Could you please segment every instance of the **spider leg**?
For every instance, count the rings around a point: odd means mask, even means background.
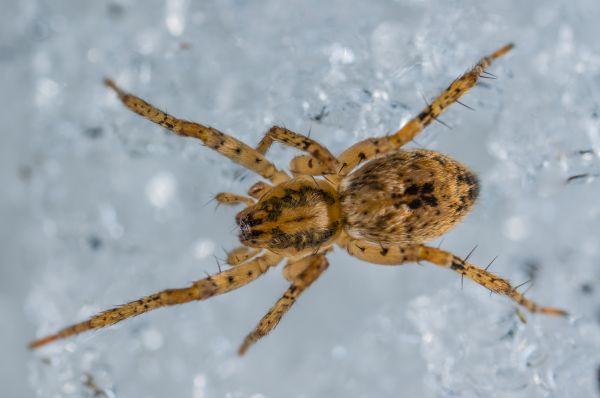
[[[321,255],[325,255],[333,250],[332,246],[328,247],[324,248],[319,247],[313,254],[299,259],[288,259],[286,264],[282,271],[283,275],[285,279],[291,282],[295,281],[301,273],[315,261],[314,257],[318,254]]]
[[[402,265],[405,263],[413,261],[417,261],[414,252],[415,246],[402,247],[397,245],[387,246],[378,243],[374,243],[367,241],[348,238],[345,241],[339,244],[343,248],[351,255],[367,262],[383,265]]]
[[[283,316],[295,302],[302,292],[314,282],[328,266],[328,262],[324,254],[309,256],[310,262],[306,268],[298,275],[284,294],[267,313],[260,321],[256,327],[245,339],[239,349],[238,354],[243,355],[248,349],[248,348],[275,328]]]
[[[276,141],[303,151],[309,154],[308,158],[320,165],[323,169],[325,173],[333,174],[337,171],[338,162],[328,149],[314,140],[306,136],[294,132],[282,127],[277,126],[273,126],[267,132],[256,148],[261,154],[265,154],[275,140]],[[303,168],[296,169],[293,161],[289,168],[296,174],[307,174]]]
[[[309,155],[301,155],[295,157],[290,161],[289,168],[293,173],[298,174],[313,176],[318,176],[334,174],[338,174],[340,166],[338,161],[336,168],[333,170],[319,161],[315,158]]]
[[[528,299],[506,280],[451,253],[437,248],[421,245],[405,247],[393,246],[386,247],[366,241],[354,240],[348,240],[344,245],[349,254],[372,263],[387,265],[400,265],[411,262],[427,261],[435,265],[453,270],[494,292],[508,297],[531,312],[552,315],[566,316],[567,312],[561,309],[550,307],[543,307]]]
[[[255,204],[254,199],[241,195],[233,193],[221,192],[216,195],[215,198],[216,201],[221,204],[232,205],[243,203],[249,206]]]
[[[250,187],[247,193],[252,197],[256,199],[260,199],[265,193],[269,191],[272,187],[271,185],[261,181],[259,181]]]
[[[110,79],[106,79],[105,84],[116,92],[123,104],[132,111],[155,123],[160,125],[181,136],[199,138],[204,144],[241,165],[276,184],[290,178],[285,172],[279,170],[259,152],[237,139],[221,132],[214,128],[177,118],[162,111],[138,97],[124,91],[120,88]]]
[[[283,275],[286,280],[290,282],[294,282],[298,277],[308,266],[314,262],[313,256],[308,256],[294,261],[288,260],[282,271]]]
[[[513,48],[513,44],[508,44],[482,59],[470,70],[451,83],[449,87],[436,98],[415,117],[409,121],[399,130],[390,136],[374,138],[370,138],[355,144],[346,150],[339,156],[340,170],[341,175],[349,174],[361,162],[382,156],[399,148],[411,140],[434,120],[448,107],[458,100],[475,85],[485,70],[491,63],[505,54]]]
[[[165,290],[100,313],[83,322],[64,328],[56,333],[36,340],[30,343],[29,347],[33,349],[47,344],[51,342],[94,329],[102,328],[141,314],[161,307],[185,303],[196,300],[203,300],[213,296],[223,294],[248,284],[266,272],[269,268],[278,264],[283,258],[279,255],[268,252],[264,255],[259,257],[247,263],[194,282],[191,287]]]
[[[241,264],[245,262],[253,257],[257,255],[260,250],[251,248],[244,246],[240,246],[232,250],[227,253],[227,258],[226,263],[231,266],[236,266]]]

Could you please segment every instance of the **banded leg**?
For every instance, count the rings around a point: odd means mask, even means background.
[[[165,306],[181,304],[196,300],[203,300],[213,296],[225,293],[243,286],[251,282],[266,272],[269,268],[278,264],[283,257],[272,253],[266,254],[238,267],[227,270],[192,283],[192,286],[186,288],[172,289],[165,290],[100,313],[83,322],[65,328],[54,334],[32,341],[29,346],[33,349],[47,344],[56,340],[79,334],[86,331],[105,327],[152,310]]]
[[[324,170],[323,174],[330,173],[328,174],[336,173],[338,162],[328,149],[323,146],[316,141],[308,137],[294,132],[282,127],[272,126],[257,146],[257,151],[263,154],[265,154],[274,141],[299,149],[310,154],[309,158],[321,165]],[[294,169],[294,162],[292,162],[289,167],[294,173],[304,174],[304,169]]]
[[[233,205],[241,203],[247,204],[245,205],[249,206],[254,205],[255,201],[251,198],[233,193],[222,192],[215,195],[215,199],[218,203],[228,205]]]
[[[429,105],[420,112],[418,116],[410,120],[399,130],[390,136],[374,138],[370,138],[355,144],[343,152],[338,158],[339,164],[338,171],[339,175],[347,175],[362,162],[381,156],[399,148],[411,140],[434,120],[448,107],[455,102],[476,84],[480,76],[491,63],[505,54],[513,48],[513,44],[508,44],[490,55],[483,58],[469,71],[457,79]],[[292,161],[296,170],[310,170],[307,174],[318,175],[323,173],[324,165],[314,161],[308,156],[299,156]]]
[[[409,246],[405,247],[397,246],[385,246],[366,241],[348,238],[341,246],[351,255],[367,262],[382,265],[403,265],[407,263],[419,261],[416,250],[417,246]]]
[[[251,186],[248,191],[247,194],[256,199],[260,199],[263,195],[271,189],[273,188],[272,186],[264,182],[260,181]]]
[[[426,261],[439,266],[453,270],[481,285],[493,292],[507,296],[533,313],[543,313],[549,315],[557,315],[564,316],[568,313],[562,309],[541,306],[526,298],[512,286],[507,280],[443,250],[422,245],[403,247],[394,246],[384,247],[370,242],[351,240],[344,245],[349,254],[372,263],[387,265],[401,265],[408,262]]]
[[[328,262],[324,254],[314,255],[309,257],[311,260],[307,267],[300,273],[281,298],[275,304],[261,320],[256,327],[245,339],[239,349],[238,353],[242,355],[247,351],[249,347],[276,327],[283,316],[295,302],[302,292],[316,280],[328,266]]]
[[[315,260],[314,258],[317,254],[312,254],[314,255],[307,256],[294,261],[288,260],[282,271],[284,278],[290,282],[294,282],[304,270],[308,268]],[[332,250],[332,247],[329,247],[317,253],[323,256]]]
[[[309,256],[295,261],[288,261],[282,271],[283,275],[286,280],[290,282],[294,282],[299,276],[308,266],[314,262],[313,256]]]
[[[106,79],[105,84],[116,92],[123,104],[132,111],[155,123],[160,125],[181,136],[198,138],[206,145],[237,163],[241,165],[276,184],[290,178],[285,172],[279,170],[259,152],[235,138],[221,132],[214,128],[177,118],[162,111],[138,97],[124,91],[120,88],[110,79]]]
[[[253,257],[257,255],[260,250],[258,249],[253,249],[245,246],[241,246],[232,250],[227,253],[227,258],[226,263],[231,266],[236,266],[241,264],[247,261]]]
[[[293,158],[290,162],[289,167],[295,174],[299,174],[313,176],[317,176],[328,175],[332,174],[330,168],[323,164],[313,157],[309,155],[301,155]],[[339,174],[340,168],[339,161],[337,166],[334,174]]]

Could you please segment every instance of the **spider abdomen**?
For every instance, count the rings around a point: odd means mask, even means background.
[[[441,153],[429,150],[416,149],[396,152],[384,157],[373,160],[345,178],[340,185],[340,198],[345,230],[351,237],[381,243],[407,245],[424,243],[443,234],[463,219],[472,207],[479,193],[479,184],[476,176],[463,164]]]

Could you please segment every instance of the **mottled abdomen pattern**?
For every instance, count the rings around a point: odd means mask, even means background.
[[[341,207],[346,231],[351,237],[386,244],[398,244],[407,245],[424,243],[443,234],[459,222],[469,212],[479,193],[479,186],[477,178],[465,165],[439,152],[429,150],[416,149],[397,152],[371,161],[344,179],[340,188]]]

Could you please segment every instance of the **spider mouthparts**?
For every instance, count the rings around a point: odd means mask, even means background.
[[[240,239],[248,239],[248,238],[251,233],[250,227],[246,224],[241,224],[240,227],[240,233],[239,235]]]
[[[236,224],[241,227],[242,226],[243,212],[240,212],[236,215],[235,220]]]
[[[248,221],[248,214],[243,211],[236,215],[235,220],[237,225],[239,226],[240,230],[239,238],[241,242],[248,242],[252,235],[252,231],[250,223]]]

